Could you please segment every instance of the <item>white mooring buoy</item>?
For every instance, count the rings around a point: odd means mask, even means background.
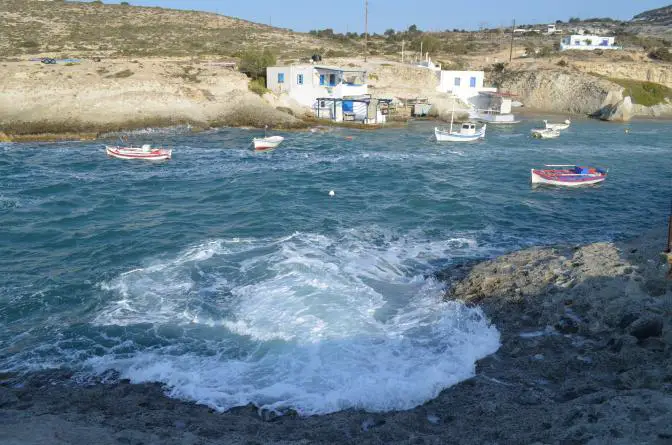
[[[332,191],[329,191],[329,196],[332,196],[332,198],[335,194],[334,190],[330,190]]]

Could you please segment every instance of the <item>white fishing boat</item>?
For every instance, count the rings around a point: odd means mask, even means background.
[[[479,139],[484,139],[487,125],[484,124],[478,131],[475,124],[471,122],[464,122],[458,131],[452,131],[452,124],[450,130],[441,129],[435,126],[435,137],[438,142],[464,142],[475,141]]]
[[[546,120],[543,120],[546,129],[559,131],[568,129],[571,123],[572,122],[568,119],[561,123],[550,123]]]
[[[603,182],[607,177],[608,170],[598,168],[569,165],[547,165],[544,167],[554,167],[550,169],[531,169],[531,183],[534,185],[550,185],[572,187],[597,184]]]
[[[470,114],[470,119],[489,124],[503,125],[516,124],[520,122],[511,112],[512,104],[512,98],[511,94],[490,92],[482,92],[478,95],[470,100],[474,107]]]
[[[106,146],[106,154],[111,157],[128,160],[136,159],[158,161],[169,160],[172,156],[172,149],[157,148],[153,148],[148,143],[140,147],[126,146]]]
[[[449,129],[442,129],[435,126],[435,137],[438,142],[468,142],[484,139],[487,125],[485,124],[478,130],[473,122],[465,122],[461,124],[459,131],[453,131],[454,121],[454,101],[453,103],[453,109],[451,113],[451,121]]]
[[[254,138],[253,141],[255,151],[267,151],[275,149],[279,145],[284,141],[284,138],[280,136],[269,136],[271,137],[258,138]]]
[[[267,136],[267,130],[268,126],[266,125],[264,128],[264,138],[253,138],[253,145],[255,151],[269,151],[274,150],[278,146],[284,141],[284,137],[280,136]]]
[[[545,129],[532,129],[531,131],[532,137],[540,139],[549,139],[556,138],[560,136],[560,132],[556,130],[547,129],[543,128]]]
[[[502,113],[496,110],[490,109],[486,110],[473,110],[470,114],[470,118],[477,121],[485,123],[505,125],[510,124],[516,124],[520,123],[520,120],[517,120],[513,114],[509,113]]]

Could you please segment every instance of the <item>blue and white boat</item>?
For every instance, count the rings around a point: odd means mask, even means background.
[[[479,129],[476,128],[476,124],[472,122],[464,122],[458,131],[453,131],[454,113],[454,102],[453,105],[453,109],[451,115],[450,129],[442,129],[435,126],[435,137],[438,142],[470,142],[485,138],[485,135],[487,124],[485,124]]]

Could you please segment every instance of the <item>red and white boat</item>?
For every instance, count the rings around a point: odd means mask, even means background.
[[[284,138],[280,136],[270,136],[272,137],[256,138],[253,139],[254,147],[254,151],[267,151],[275,149],[279,145],[284,141]]]
[[[554,167],[551,169],[531,169],[531,181],[533,185],[541,184],[572,187],[597,184],[603,182],[607,176],[607,170],[598,168],[570,165],[547,165],[544,167]]]
[[[138,159],[156,161],[169,160],[172,156],[172,149],[152,148],[150,145],[146,144],[139,147],[106,146],[106,152],[108,156],[120,159]]]

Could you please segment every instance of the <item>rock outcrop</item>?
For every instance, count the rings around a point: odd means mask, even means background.
[[[166,126],[187,123],[202,127],[217,125],[269,126],[290,128],[304,125],[300,120],[271,106],[259,96],[248,90],[248,79],[243,74],[203,62],[183,60],[142,60],[109,60],[102,62],[84,61],[78,65],[66,64],[48,65],[32,62],[19,62],[7,63],[0,81],[0,130],[8,134],[26,134],[102,132],[156,126]]]
[[[567,114],[582,114],[608,121],[628,121],[635,117],[665,117],[672,116],[672,103],[668,100],[663,103],[651,106],[636,104],[630,96],[624,96],[624,88],[606,78],[577,71],[559,70],[528,70],[524,71],[507,71],[493,76],[493,80],[501,90],[513,93],[529,109],[533,111]]]

